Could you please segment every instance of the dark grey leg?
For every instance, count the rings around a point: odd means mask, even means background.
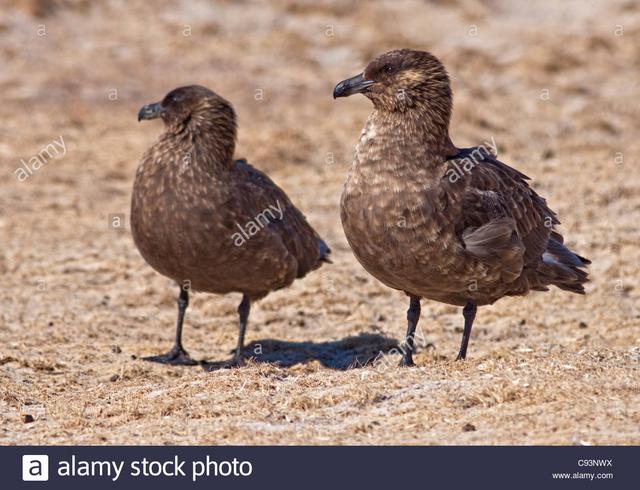
[[[421,309],[419,297],[410,296],[410,305],[407,314],[407,321],[408,323],[406,336],[403,348],[403,356],[400,362],[399,366],[415,366],[412,356],[414,349],[414,340],[415,332],[420,316]]]
[[[471,332],[472,326],[476,315],[477,307],[475,303],[470,302],[465,305],[463,309],[463,314],[465,322],[463,335],[460,350],[456,360],[463,360],[466,358],[466,354]]]
[[[168,353],[160,355],[145,357],[144,360],[166,364],[175,365],[195,365],[199,363],[192,359],[183,347],[181,337],[184,318],[189,302],[189,297],[188,290],[181,287],[179,296],[177,301],[178,305],[178,315],[176,329],[176,336],[174,346]]]
[[[234,358],[232,361],[232,365],[242,365],[242,360],[245,334],[249,316],[251,303],[250,299],[245,293],[238,308],[239,322],[239,334],[238,341]]]
[[[244,293],[242,300],[237,309],[239,317],[239,333],[238,340],[234,355],[232,359],[228,361],[207,362],[203,362],[202,366],[204,370],[209,372],[221,369],[231,368],[241,366],[243,362],[244,339],[250,311],[251,301],[249,297]]]

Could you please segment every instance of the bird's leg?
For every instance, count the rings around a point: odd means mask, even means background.
[[[410,296],[410,305],[407,314],[407,321],[408,323],[406,336],[404,344],[403,355],[399,365],[402,366],[415,366],[412,356],[414,349],[414,340],[415,332],[420,316],[421,307],[420,306],[420,298],[415,296]]]
[[[181,337],[184,317],[189,303],[189,298],[188,289],[181,287],[180,294],[177,300],[178,308],[178,312],[175,343],[171,350],[165,354],[154,356],[145,357],[144,360],[166,364],[175,365],[194,365],[199,363],[190,357],[183,347]]]
[[[462,340],[460,350],[456,360],[463,360],[466,358],[466,354],[471,332],[472,327],[474,319],[476,314],[477,308],[476,304],[472,302],[468,302],[463,309],[463,314],[465,322]]]
[[[249,316],[251,303],[250,299],[245,293],[238,308],[239,322],[239,332],[238,341],[234,357],[229,366],[238,366],[242,364],[242,360],[245,334]]]

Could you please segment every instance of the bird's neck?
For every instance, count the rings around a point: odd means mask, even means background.
[[[449,137],[448,130],[448,120],[439,120],[423,112],[395,112],[374,110],[367,121],[359,143],[360,150],[375,153],[384,160],[390,157],[399,161],[412,162],[420,161],[422,165],[436,164],[448,156],[455,153],[456,149]]]
[[[185,154],[185,158],[189,158],[199,166],[209,167],[213,170],[230,167],[233,163],[233,157],[235,149],[236,128],[234,124],[214,118],[191,118],[171,128],[168,132],[169,138],[177,148],[182,148]]]

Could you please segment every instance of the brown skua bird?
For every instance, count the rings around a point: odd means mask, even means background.
[[[530,290],[547,291],[549,285],[583,295],[587,274],[583,269],[590,261],[574,253],[563,245],[563,238],[554,228],[559,222],[556,215],[526,181],[528,177],[496,159],[495,155],[485,147],[461,149],[454,146],[449,136],[449,125],[452,109],[452,95],[449,78],[443,65],[430,53],[403,49],[389,52],[370,62],[363,73],[339,83],[334,90],[334,98],[361,93],[372,101],[374,108],[365,125],[356,148],[355,157],[341,198],[341,217],[345,234],[356,257],[366,270],[389,287],[404,291],[410,298],[406,339],[401,365],[413,365],[414,336],[420,313],[420,299],[425,298],[463,307],[464,329],[458,359],[465,358],[477,306],[490,304],[505,296],[526,295]]]
[[[134,241],[144,259],[157,271],[175,281],[180,287],[175,345],[167,354],[145,358],[151,361],[172,364],[196,364],[182,346],[182,327],[190,290],[219,294],[238,292],[243,295],[239,308],[239,335],[234,357],[229,366],[241,364],[244,339],[251,303],[266,296],[269,292],[289,286],[296,278],[301,278],[327,261],[330,250],[287,196],[269,177],[243,160],[234,160],[236,133],[236,116],[231,104],[209,89],[198,85],[173,89],[161,102],[146,105],[139,111],[138,120],[162,118],[166,130],[144,155],[137,171],[132,195],[131,224]]]

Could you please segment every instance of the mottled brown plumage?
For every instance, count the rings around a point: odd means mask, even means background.
[[[590,262],[563,246],[563,238],[554,228],[559,222],[555,214],[528,184],[526,176],[498,160],[488,148],[457,149],[451,142],[448,131],[452,108],[452,95],[448,76],[442,64],[431,53],[409,50],[396,50],[382,55],[370,63],[362,74],[339,83],[334,90],[334,98],[361,92],[373,102],[374,108],[366,123],[357,146],[354,162],[344,188],[341,203],[341,217],[346,236],[357,258],[366,270],[388,286],[407,292],[411,299],[408,317],[407,347],[401,364],[412,365],[413,338],[420,311],[420,299],[425,298],[464,307],[465,327],[459,358],[464,358],[477,305],[490,304],[505,296],[526,294],[531,290],[545,291],[549,285],[582,294],[588,274],[581,269]]]
[[[155,270],[177,282],[181,286],[176,344],[168,354],[148,359],[160,362],[190,364],[194,363],[183,348],[181,342],[182,319],[188,303],[188,290],[222,294],[237,292],[244,294],[239,308],[240,333],[234,364],[240,362],[245,328],[251,302],[263,297],[271,291],[289,286],[297,278],[301,278],[328,260],[329,249],[286,195],[270,178],[244,161],[233,159],[236,134],[235,113],[230,103],[204,86],[188,86],[173,90],[159,103],[146,105],[140,110],[139,119],[163,118],[166,130],[143,157],[137,172],[132,195],[131,224],[134,241],[143,257]]]

